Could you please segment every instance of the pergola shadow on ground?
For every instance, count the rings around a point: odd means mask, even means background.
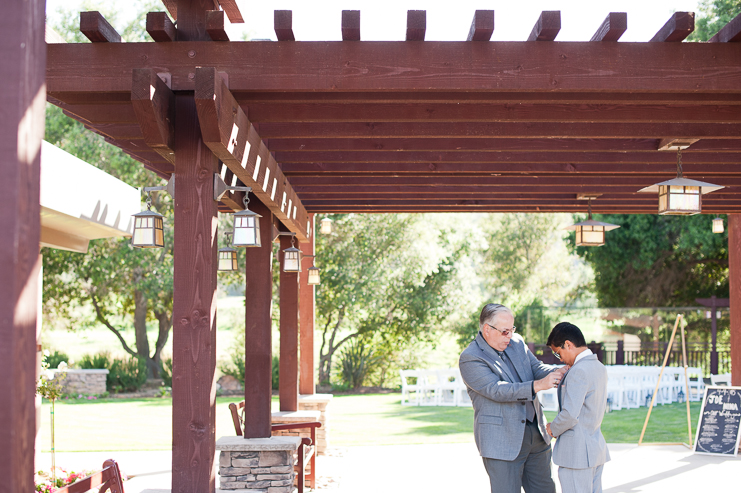
[[[616,43],[626,26],[626,15],[611,12],[589,42],[553,42],[560,27],[560,13],[544,11],[526,42],[489,42],[494,26],[494,11],[476,11],[466,41],[425,42],[425,11],[408,12],[406,42],[362,42],[358,11],[343,11],[340,42],[295,42],[290,11],[275,12],[276,42],[230,42],[224,24],[241,20],[234,1],[207,2],[164,0],[168,12],[150,13],[146,27],[154,42],[125,43],[99,13],[81,14],[81,28],[92,44],[44,43],[44,1],[30,0],[5,6],[1,49],[6,86],[2,94],[3,119],[0,197],[2,280],[0,296],[0,395],[13,396],[0,402],[0,472],[11,492],[32,489],[39,256],[38,153],[43,127],[45,101],[50,101],[164,178],[175,177],[172,491],[213,491],[217,230],[217,213],[241,210],[243,191],[214,200],[214,173],[231,185],[252,187],[250,208],[261,215],[262,248],[247,249],[245,438],[270,437],[271,333],[271,245],[281,232],[295,234],[305,255],[313,255],[314,214],[330,212],[585,212],[591,196],[595,212],[656,213],[658,197],[636,191],[675,176],[676,147],[684,147],[684,175],[726,187],[703,198],[703,212],[728,214],[732,360],[741,361],[741,56],[741,18],[735,18],[708,43],[681,43],[694,27],[694,14],[676,12],[649,43]],[[296,411],[300,394],[313,394],[313,290],[303,274],[281,272],[281,411]],[[733,383],[741,384],[741,364],[734,365]],[[288,236],[279,237],[283,249],[291,243]]]

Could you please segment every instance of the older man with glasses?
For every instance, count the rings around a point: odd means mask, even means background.
[[[536,393],[557,386],[565,370],[543,364],[530,352],[522,337],[515,333],[514,316],[510,309],[500,304],[487,304],[481,311],[477,338],[460,354],[459,367],[474,408],[474,432],[475,440],[490,479],[492,493],[520,493],[522,487],[528,493],[555,493],[555,485],[551,475],[551,440]]]

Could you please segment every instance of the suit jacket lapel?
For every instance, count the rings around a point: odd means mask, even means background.
[[[530,380],[530,378],[526,378],[526,374],[525,370],[523,366],[523,362],[522,357],[518,349],[515,348],[512,342],[511,342],[505,350],[505,352],[514,366],[517,373],[521,382],[524,382]]]
[[[479,334],[476,339],[477,345],[481,348],[483,352],[498,370],[506,377],[508,382],[515,382],[516,380],[507,367],[507,366],[502,359],[497,353],[486,341],[480,333]]]

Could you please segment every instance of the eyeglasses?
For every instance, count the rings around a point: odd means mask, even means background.
[[[563,359],[562,358],[560,354],[560,353],[557,352],[553,350],[552,351],[553,354],[559,361]],[[563,346],[560,346],[560,348],[563,348]]]
[[[489,327],[496,330],[502,334],[503,336],[507,336],[515,333],[517,328],[514,326],[510,329],[506,330],[502,330],[492,326],[488,324],[485,324]]]

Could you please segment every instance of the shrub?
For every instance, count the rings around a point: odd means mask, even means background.
[[[83,356],[77,364],[80,369],[110,369],[111,365],[111,355],[107,352],[103,352],[93,355],[88,354]]]
[[[272,371],[272,390],[279,390],[279,358],[276,356],[272,356],[272,363],[271,367]]]
[[[147,367],[144,359],[137,357],[130,357],[126,359],[113,359],[110,366],[107,381],[107,389],[111,392],[117,393],[122,392],[131,392],[139,390],[147,380]]]
[[[373,350],[359,341],[354,341],[342,351],[340,360],[341,376],[342,381],[350,387],[356,389],[362,386],[364,381],[369,374],[379,362],[379,358],[375,356]]]
[[[230,362],[220,364],[219,369],[223,374],[232,376],[240,382],[244,382],[245,375],[244,335],[242,332],[241,337],[238,335],[233,344],[230,350]],[[279,360],[278,356],[273,356],[271,364],[271,385],[273,390],[278,390],[279,386]]]
[[[165,387],[172,387],[172,357],[165,357],[161,359],[160,372],[160,376],[162,379]]]
[[[49,353],[46,357],[46,361],[50,369],[54,369],[58,368],[59,363],[64,362],[69,363],[69,357],[66,353],[59,351],[55,350]]]

